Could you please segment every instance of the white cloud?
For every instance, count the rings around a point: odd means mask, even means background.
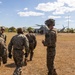
[[[62,6],[64,7],[60,7],[55,10],[56,11],[52,13],[54,14],[62,14],[70,12],[75,11],[75,8],[68,7]]]
[[[53,18],[53,19],[57,18],[61,18],[61,16],[48,16],[48,18]]]
[[[42,3],[38,4],[38,5],[35,9],[47,12],[49,11],[53,11],[58,7],[63,6],[63,3],[59,3],[55,2],[53,3],[47,2],[49,3]]]
[[[62,14],[70,12],[75,11],[75,0],[58,0],[52,3],[50,2],[46,3],[42,3],[38,4],[38,6],[34,9],[43,11],[45,12],[48,12],[53,11],[53,14],[56,14],[54,15],[58,14]]]
[[[24,8],[24,10],[28,10],[28,8]]]
[[[75,7],[75,0],[57,0],[58,2],[67,4],[68,6]]]
[[[28,12],[20,12],[16,13],[18,14],[22,17],[27,16],[41,16],[45,14],[43,13],[36,12],[30,11]]]

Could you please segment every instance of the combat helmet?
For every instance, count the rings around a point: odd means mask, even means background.
[[[17,28],[17,33],[19,34],[23,34],[23,29],[21,28]]]
[[[51,25],[55,26],[55,20],[53,19],[48,19],[45,21],[45,25],[50,26]]]

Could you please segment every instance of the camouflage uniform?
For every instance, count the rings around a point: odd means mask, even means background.
[[[3,63],[3,64],[7,63],[7,50],[6,46],[4,42],[4,39],[0,37],[0,66],[1,64],[1,59]]]
[[[2,58],[3,64],[7,63],[7,55],[6,42],[6,34],[4,32],[5,28],[4,27],[0,27],[0,38],[1,50],[0,48],[1,52],[0,50],[1,56],[0,61]],[[2,40],[2,38],[3,38],[3,39]],[[1,42],[2,41],[4,42]]]
[[[12,37],[12,38],[8,46],[8,52],[11,53],[12,47],[13,45],[13,57],[16,67],[15,71],[14,71],[13,75],[21,75],[21,71],[22,73],[21,69],[23,64],[23,57],[24,53],[23,50],[25,46],[25,52],[28,53],[29,47],[28,38],[27,40],[26,36],[20,33],[21,34],[18,34]]]
[[[42,42],[44,46],[47,46],[47,65],[48,71],[48,75],[55,75],[53,74],[54,68],[54,60],[56,52],[56,48],[55,50],[56,44],[56,32],[52,29],[54,28],[50,29],[49,29],[45,35],[45,41],[43,40]],[[53,23],[49,21],[53,20],[54,23],[54,20],[52,19],[50,19],[45,22],[49,22],[49,24],[44,23],[47,25],[48,25],[48,28],[51,24],[52,25],[54,26],[54,25],[50,23]]]
[[[30,33],[25,36],[28,38],[29,42],[29,50],[30,56],[30,60],[31,62],[34,54],[34,50],[37,44],[36,38],[34,34],[31,32],[33,31],[29,32]]]

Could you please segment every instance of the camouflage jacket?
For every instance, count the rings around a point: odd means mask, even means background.
[[[37,43],[35,35],[32,33],[30,33],[25,36],[28,38],[29,42],[29,47],[33,47],[33,49],[36,47]]]
[[[52,47],[56,47],[56,40],[57,36],[56,35],[56,31],[54,30],[48,30],[45,35],[45,41],[43,41],[44,46]]]
[[[13,36],[8,46],[8,50],[11,54],[12,46],[14,51],[15,49],[19,50],[23,50],[25,48],[26,53],[29,49],[29,44],[28,40],[25,35],[21,34],[16,34],[18,35]]]

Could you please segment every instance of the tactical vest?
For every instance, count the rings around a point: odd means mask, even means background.
[[[56,32],[53,30],[48,30],[48,31],[45,35],[45,45],[51,47],[55,47],[56,45]]]

